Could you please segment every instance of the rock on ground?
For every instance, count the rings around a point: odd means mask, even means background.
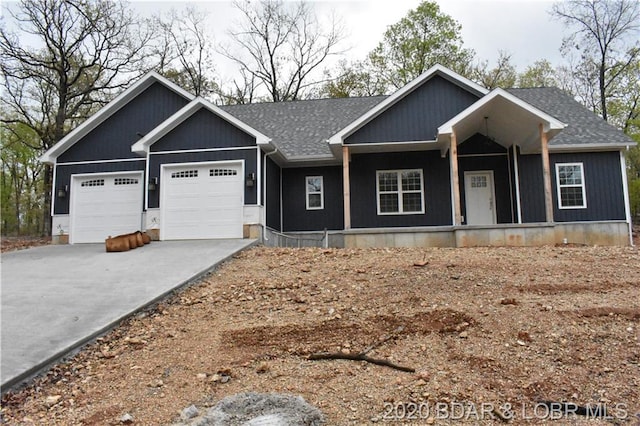
[[[272,393],[268,394],[255,393],[251,392],[233,395],[223,399],[216,405],[208,410],[204,416],[185,423],[180,423],[173,426],[319,426],[324,424],[324,417],[320,411],[306,402],[302,397]]]

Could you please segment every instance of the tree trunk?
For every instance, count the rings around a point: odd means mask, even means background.
[[[607,107],[606,103],[607,103],[606,93],[605,78],[605,66],[606,66],[605,62],[606,58],[603,52],[599,69],[599,88],[600,96],[601,110],[602,118],[606,121],[608,121]]]

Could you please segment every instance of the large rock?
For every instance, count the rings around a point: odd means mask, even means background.
[[[181,423],[173,426],[313,426],[319,426],[325,423],[322,413],[316,408],[307,403],[302,397],[298,396],[278,394],[243,393],[230,396],[223,399],[216,405],[208,410],[205,415],[186,423]]]

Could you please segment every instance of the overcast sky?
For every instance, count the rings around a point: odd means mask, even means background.
[[[554,65],[562,64],[562,58],[559,51],[563,35],[569,33],[558,20],[552,19],[549,13],[553,2],[549,0],[437,0],[442,11],[461,23],[465,47],[472,48],[476,53],[476,62],[488,59],[490,66],[494,66],[500,49],[512,54],[512,63],[521,71],[538,59],[547,59]],[[318,18],[328,20],[333,13],[342,20],[348,34],[343,46],[349,48],[346,56],[352,59],[363,59],[380,42],[387,27],[395,23],[420,4],[420,0],[306,0],[315,7]],[[216,44],[224,41],[228,28],[241,17],[230,1],[222,0],[203,0],[194,2],[197,7],[208,12],[208,29]],[[149,16],[157,12],[183,8],[188,2],[162,0],[136,0],[129,4],[142,15]],[[216,73],[224,82],[233,78],[236,70],[229,61],[216,54]],[[6,6],[15,8],[16,2],[0,0]],[[332,66],[330,61],[326,66]]]
[[[441,10],[455,19],[462,25],[462,35],[466,46],[475,50],[477,60],[487,60],[494,65],[500,48],[512,54],[512,61],[520,71],[536,60],[544,58],[556,65],[561,62],[559,49],[565,29],[561,23],[551,18],[548,12],[554,2],[547,0],[438,0]],[[341,17],[349,33],[347,43],[351,48],[347,54],[355,59],[361,59],[377,45],[387,27],[395,23],[420,4],[420,0],[323,0],[325,1],[308,1],[314,5],[320,17],[328,17],[334,10],[337,17]],[[228,26],[237,16],[230,1],[209,0],[197,2],[197,6],[210,12],[210,28],[217,42],[221,41]],[[186,3],[153,0],[155,1],[138,1],[131,3],[135,8],[145,14],[163,10],[168,10],[172,7],[179,8]]]

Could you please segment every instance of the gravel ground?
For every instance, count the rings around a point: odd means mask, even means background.
[[[227,396],[243,392],[255,392],[299,395],[323,412],[328,425],[358,425],[374,423],[433,424],[636,424],[635,413],[640,413],[640,255],[637,248],[579,247],[564,246],[532,248],[419,249],[284,249],[254,248],[241,253],[197,284],[128,321],[25,389],[2,396],[2,418],[5,424],[115,425],[119,424],[152,425],[178,423],[182,409],[194,404],[203,412]],[[409,372],[360,360],[308,360],[311,354],[324,353],[352,356],[365,352],[368,357],[416,370]],[[609,418],[595,420],[590,416],[563,414],[579,407],[593,409],[599,403]],[[567,402],[554,411],[541,401]]]

